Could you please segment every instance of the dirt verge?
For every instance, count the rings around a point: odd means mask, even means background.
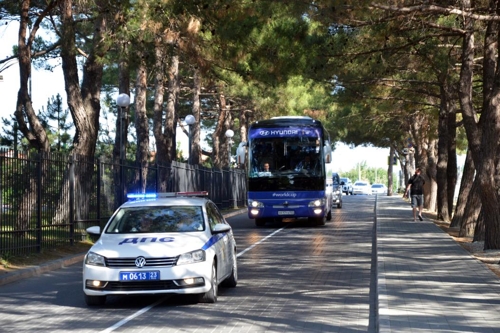
[[[90,242],[80,242],[73,245],[62,245],[52,249],[45,249],[40,252],[27,255],[9,256],[4,256],[0,257],[0,275],[22,269],[41,265],[48,262],[70,256],[87,252],[92,245]]]
[[[472,237],[459,237],[459,228],[450,228],[450,223],[445,222],[437,220],[437,215],[430,213],[424,213],[425,216],[429,218],[432,222],[449,235],[461,246],[477,259],[481,261],[486,264],[491,271],[496,274],[496,276],[500,278],[500,250],[490,250],[484,251],[484,242],[473,242]]]

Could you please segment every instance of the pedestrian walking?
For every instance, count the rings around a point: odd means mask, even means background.
[[[424,196],[423,191],[423,185],[425,184],[425,180],[421,175],[421,169],[417,168],[414,175],[409,179],[405,194],[405,197],[409,197],[411,201],[411,206],[413,210],[413,220],[416,221],[417,216],[421,222],[423,220],[422,216]],[[418,209],[418,215],[416,214]]]

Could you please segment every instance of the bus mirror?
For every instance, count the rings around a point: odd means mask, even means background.
[[[331,152],[332,154],[331,146],[328,144],[327,143],[324,147],[324,153],[325,163],[331,163]]]

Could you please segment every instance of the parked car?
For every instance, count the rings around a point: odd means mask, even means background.
[[[340,178],[340,183],[342,186],[342,192],[346,194],[347,195],[352,195],[353,193],[353,189],[352,180],[351,182],[350,178]]]
[[[371,185],[372,194],[387,194],[387,188],[384,184],[376,183]]]
[[[183,193],[165,193],[150,195],[137,195],[140,199],[128,201],[119,207],[101,231],[99,226],[87,228],[87,233],[101,236],[86,254],[83,265],[83,289],[87,305],[104,305],[107,295],[130,295],[171,293],[189,295],[194,302],[213,303],[217,301],[219,284],[229,287],[235,287],[237,283],[237,265],[236,246],[231,227],[226,221],[215,204],[207,198],[208,192],[187,192]]]
[[[336,204],[337,208],[342,208],[342,194],[343,192],[341,183],[341,179],[338,173],[333,173],[332,176],[332,206]]]
[[[371,195],[372,193],[371,187],[369,183],[366,181],[361,181],[359,180],[355,182],[353,186],[353,194],[356,195]]]

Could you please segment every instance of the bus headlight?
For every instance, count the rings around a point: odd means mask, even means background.
[[[259,215],[260,209],[264,207],[264,205],[262,202],[254,200],[250,200],[249,198],[248,203],[249,208],[250,206],[250,213],[252,216],[256,216]]]
[[[254,208],[260,208],[264,207],[264,204],[261,202],[254,200],[248,200],[248,206]]]
[[[259,214],[259,210],[257,209],[251,209],[250,212],[252,216],[255,216]]]
[[[317,199],[310,202],[308,206],[311,207],[321,207],[325,205],[326,203],[326,199],[324,198],[320,199]]]

